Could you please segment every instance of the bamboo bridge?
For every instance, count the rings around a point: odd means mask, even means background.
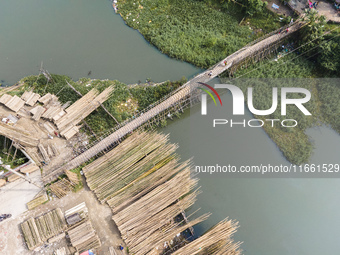
[[[206,83],[227,70],[234,70],[241,65],[247,60],[252,59],[258,60],[272,52],[273,48],[289,36],[300,29],[305,24],[299,20],[294,23],[281,28],[256,40],[234,53],[219,62],[212,67],[199,74],[187,82],[178,89],[132,118],[121,124],[111,133],[91,147],[64,165],[49,172],[43,174],[43,181],[45,184],[54,180],[66,170],[70,170],[75,168],[86,162],[119,141],[123,137],[132,132],[142,125],[153,119],[153,118],[179,103],[190,98],[191,94],[198,86],[198,82]]]

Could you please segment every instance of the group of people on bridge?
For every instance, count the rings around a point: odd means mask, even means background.
[[[314,2],[313,2],[310,0],[308,0],[308,4],[310,9],[314,8],[315,10],[316,8],[319,3],[318,1]]]

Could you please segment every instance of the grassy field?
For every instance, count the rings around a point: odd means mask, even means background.
[[[171,57],[191,63],[202,68],[206,68],[214,64],[258,37],[283,25],[278,21],[278,17],[266,10],[260,15],[246,18],[242,10],[239,5],[231,4],[220,5],[218,1],[211,1],[208,3],[202,1],[192,0],[121,0],[118,4],[120,14],[127,24],[134,29],[138,29],[145,39],[155,46],[163,53]]]

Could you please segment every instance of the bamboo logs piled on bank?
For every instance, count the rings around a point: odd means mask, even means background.
[[[79,131],[79,127],[75,125],[77,125],[92,112],[100,106],[104,102],[108,99],[114,89],[111,85],[99,94],[98,90],[94,89],[90,91],[85,95],[70,106],[65,110],[66,114],[59,118],[54,120],[61,134],[67,139],[71,138],[73,135]]]
[[[65,178],[61,179],[56,182],[52,183],[49,187],[52,193],[58,197],[59,198],[61,198],[65,196],[69,193],[73,191],[75,187],[78,183],[75,183],[77,184],[71,182]]]
[[[190,160],[179,164],[178,157],[175,153],[177,146],[169,143],[168,136],[154,132],[135,132],[123,142],[112,150],[83,168],[88,186],[94,192],[101,203],[107,202],[114,213],[113,218],[131,254],[140,255],[154,255],[165,254],[173,241],[184,231],[205,220],[209,215],[209,213],[188,222],[186,217],[177,217],[195,203],[198,191],[194,190],[197,184],[198,180],[191,177],[190,169],[191,165]],[[203,247],[207,247],[214,252],[205,254],[236,254],[238,245],[231,241],[231,236],[236,229],[236,225],[229,222],[221,225],[227,229],[225,231],[220,227],[215,229],[214,234],[221,231],[221,236],[215,239],[221,242],[214,246],[210,234],[203,238],[197,243]],[[216,253],[224,251],[235,251],[235,253]],[[189,246],[188,251],[194,249]],[[192,254],[184,252],[179,254]]]
[[[49,200],[47,195],[46,191],[43,191],[41,194],[29,202],[27,203],[27,207],[30,211],[31,210],[44,203],[48,201]]]
[[[241,254],[241,250],[239,248],[241,242],[234,242],[232,236],[236,231],[238,227],[238,223],[230,220],[226,219],[219,223],[200,237],[172,253],[174,255],[179,255],[188,254],[193,255],[198,254],[202,255],[206,254],[225,255],[237,255]]]
[[[56,209],[45,214],[35,219],[31,218],[21,224],[21,229],[24,236],[25,241],[27,245],[28,249],[32,250],[41,245],[50,238],[60,233],[66,229],[66,223],[63,215],[59,207]]]
[[[91,223],[89,219],[88,221],[86,221],[80,225],[70,230],[68,230],[68,234],[72,245],[74,247],[80,252],[85,251],[83,250],[95,249],[101,246],[101,243],[96,232],[93,228]]]
[[[86,177],[89,188],[94,191],[101,203],[111,199],[124,190],[131,188],[144,178],[151,174],[156,174],[156,171],[166,165],[171,159],[175,157],[174,153],[177,147],[176,145],[168,143],[168,136],[156,133],[134,133],[121,144],[109,152],[104,156],[91,163],[82,169]],[[161,178],[168,173],[161,171],[162,175],[158,177]],[[151,183],[145,183],[144,188]],[[113,201],[110,205],[114,205]]]

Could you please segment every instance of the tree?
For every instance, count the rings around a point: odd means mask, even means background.
[[[306,22],[306,25],[300,30],[299,39],[300,45],[302,45],[306,44],[306,45],[302,47],[302,51],[309,51],[307,55],[311,55],[315,53],[316,50],[311,50],[309,49],[313,48],[321,43],[320,42],[323,40],[323,35],[325,31],[325,27],[326,21],[325,17],[321,15],[321,17],[315,9],[310,9],[306,11],[305,12],[305,16],[302,21]]]

